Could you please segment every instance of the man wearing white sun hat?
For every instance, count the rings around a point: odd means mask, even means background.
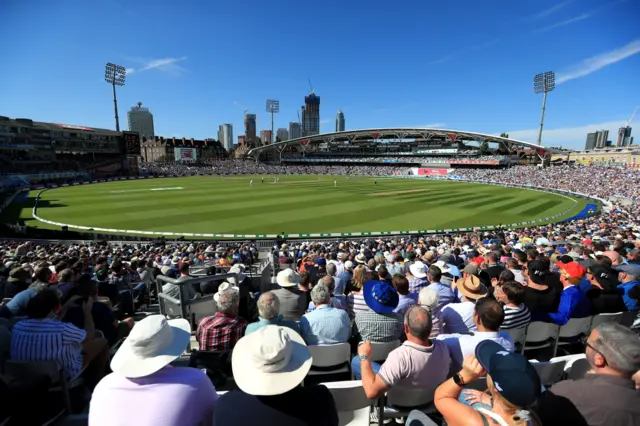
[[[324,385],[300,386],[310,369],[312,361],[310,352],[301,336],[293,330],[273,325],[269,325],[240,339],[237,344],[232,356],[232,364],[234,379],[239,389],[231,391],[221,397],[214,413],[214,424],[218,426],[237,425],[286,426],[311,425],[338,426],[338,417],[333,397]]]
[[[151,315],[138,322],[111,361],[112,373],[101,380],[95,389],[92,396],[89,413],[89,423],[93,426],[107,425],[112,426],[135,424],[139,426],[154,425],[172,426],[211,425],[214,407],[218,399],[215,389],[206,374],[196,368],[182,367],[173,367],[168,365],[183,353],[189,343],[191,327],[186,319],[166,320],[162,315]]]

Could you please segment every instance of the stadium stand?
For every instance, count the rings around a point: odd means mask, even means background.
[[[61,424],[150,424],[179,425],[216,424],[292,424],[294,418],[331,424],[380,424],[397,417],[464,425],[459,416],[481,422],[501,417],[497,424],[552,424],[560,414],[574,417],[559,424],[619,425],[637,423],[640,396],[631,377],[640,370],[640,318],[638,308],[640,293],[640,171],[621,167],[590,166],[516,167],[501,169],[455,169],[459,179],[560,189],[597,196],[612,203],[607,213],[544,226],[451,234],[307,241],[302,240],[205,242],[173,241],[102,242],[98,241],[0,239],[1,361],[7,378],[0,381],[3,402],[41,393],[51,406],[37,413],[20,403],[2,405],[0,416],[10,424],[39,424],[54,418]],[[294,165],[206,159],[191,165],[170,162],[137,164],[142,174],[173,176],[208,174],[347,174],[371,176],[406,174],[408,168],[387,164]],[[311,361],[311,354],[321,350],[331,356],[331,344],[308,348],[306,341],[317,342],[316,330],[322,330],[322,337],[337,335],[334,310],[343,309],[364,328],[371,344],[361,345],[358,326],[349,334],[348,344],[336,342],[336,366]],[[29,185],[76,181],[110,161],[109,154],[99,157],[60,154],[58,174],[29,181]],[[401,368],[406,362],[448,364],[461,356],[451,350],[472,354],[463,365],[429,385],[428,392],[411,384],[423,382],[422,371]],[[424,315],[412,308],[422,287],[453,290],[454,299]],[[92,380],[108,372],[91,369],[86,348],[108,340],[111,371],[96,387],[89,405]],[[446,309],[439,326],[449,330],[452,312],[470,316],[454,322],[469,329],[437,338],[432,334],[434,311]],[[304,326],[304,339],[287,314],[301,305],[300,315],[313,308],[313,327]],[[555,355],[584,354],[593,373],[583,377],[584,364],[570,371],[564,358],[552,359]],[[61,337],[62,351],[26,344],[46,334]],[[588,299],[588,312],[575,313],[567,292]],[[122,388],[143,398],[135,407],[113,391]],[[542,335],[533,319],[550,318],[543,343],[532,337]],[[18,167],[23,173],[33,169],[39,160],[20,158]],[[350,382],[327,386],[311,384],[310,377]],[[336,388],[351,389],[352,404],[329,397],[344,394]],[[358,381],[352,380],[352,357],[359,357]],[[513,343],[500,348],[501,341],[513,341],[516,335],[520,353],[512,353]],[[258,296],[271,290],[269,306],[260,305]],[[16,186],[6,186],[0,201],[10,199]],[[33,363],[32,375],[11,365]],[[391,279],[400,274],[411,284],[408,295],[403,280]],[[539,393],[542,372],[549,390]],[[404,314],[393,312],[402,297]],[[47,361],[57,369],[34,368]],[[380,356],[380,343],[393,342]],[[517,326],[498,332],[505,321]],[[440,345],[442,339],[457,340],[456,344]],[[322,279],[313,304],[311,293]],[[192,398],[184,389],[200,390]],[[483,297],[498,300],[478,303]],[[247,325],[254,331],[244,336]]]

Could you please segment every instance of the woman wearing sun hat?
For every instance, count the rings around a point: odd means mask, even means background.
[[[474,356],[470,355],[464,361],[462,370],[437,388],[434,397],[435,405],[449,426],[477,426],[492,425],[509,426],[540,425],[526,408],[532,405],[541,393],[541,381],[535,369],[523,355],[506,351],[503,347],[494,341],[486,340],[477,345]],[[485,404],[474,408],[459,401],[460,394],[466,385],[486,374],[489,395],[479,401]],[[412,413],[406,423],[411,424],[412,417],[417,419],[421,415]]]

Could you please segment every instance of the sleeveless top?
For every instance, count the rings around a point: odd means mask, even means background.
[[[483,421],[485,426],[490,426],[488,418],[491,418],[494,422],[492,423],[502,426],[509,426],[509,423],[505,420],[499,415],[491,411],[484,408],[478,408],[477,411],[481,413],[483,417]],[[526,425],[531,426],[532,424],[531,420],[527,420]]]

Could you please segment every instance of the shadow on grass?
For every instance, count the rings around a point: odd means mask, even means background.
[[[15,224],[23,226],[37,226],[38,221],[32,217],[32,210],[35,204],[35,197],[27,197],[29,198],[14,201],[4,210],[0,216],[0,222],[4,224]],[[56,203],[57,200],[40,200],[38,203],[38,209],[39,213],[43,209],[62,207],[67,207],[67,204]]]

